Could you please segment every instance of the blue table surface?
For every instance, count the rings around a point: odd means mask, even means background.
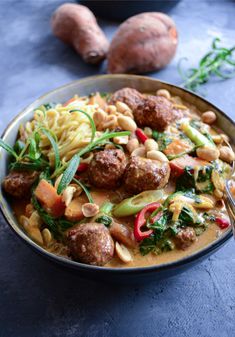
[[[130,336],[205,337],[226,337],[235,336],[235,245],[232,239],[213,256],[179,276],[149,284],[128,286],[110,285],[84,280],[69,272],[63,270],[35,254],[27,247],[11,232],[3,218],[0,215],[0,337],[15,337],[114,336],[126,337]],[[50,17],[55,8],[64,1],[58,0],[50,0],[12,1],[2,0],[0,4],[0,30],[1,34],[0,51],[0,133],[4,129],[8,122],[23,108],[44,93],[70,81],[87,76],[105,72],[105,66],[95,67],[84,64],[72,49],[53,37],[49,23]],[[235,41],[235,1],[182,1],[169,12],[177,24],[180,40],[177,54],[174,60],[166,69],[149,75],[177,84],[181,83],[176,68],[179,59],[184,56],[188,57],[191,65],[195,65],[200,58],[208,49],[214,36],[220,36],[226,45],[231,46]],[[235,79],[225,81],[216,80],[206,86],[208,99],[234,118]],[[116,23],[101,21],[102,27],[110,39],[117,27]]]

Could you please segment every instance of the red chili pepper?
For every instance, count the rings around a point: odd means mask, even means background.
[[[215,220],[216,224],[221,228],[219,229],[224,229],[229,227],[230,225],[229,221],[225,219],[221,218],[216,218]]]
[[[89,165],[86,163],[80,163],[77,169],[77,173],[79,173],[83,172],[87,170]]]
[[[150,236],[153,232],[153,230],[151,229],[145,231],[141,231],[141,227],[142,229],[146,224],[146,214],[148,213],[152,214],[151,213],[161,206],[161,204],[157,202],[155,202],[147,205],[138,213],[135,219],[134,228],[134,235],[136,240],[139,241],[140,241]],[[156,220],[154,216],[155,222]]]
[[[137,137],[138,138],[140,142],[144,144],[145,142],[148,138],[143,131],[139,128],[137,128],[135,132]]]

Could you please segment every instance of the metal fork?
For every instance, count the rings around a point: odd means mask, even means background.
[[[226,189],[226,196],[225,205],[229,216],[233,231],[234,239],[235,237],[235,201],[232,194],[230,190],[230,184],[232,180],[233,179],[228,179],[226,182],[225,191]]]
[[[230,189],[231,187],[230,185],[233,180],[234,182],[235,165],[235,161],[233,161],[232,166],[232,171],[229,178],[226,180],[225,187],[226,195],[225,204],[230,220],[232,226],[234,239],[235,239],[235,201]],[[232,148],[228,142],[227,145],[231,148],[232,150]]]

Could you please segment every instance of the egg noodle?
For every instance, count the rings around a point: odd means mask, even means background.
[[[51,132],[57,141],[61,161],[69,161],[75,153],[89,143],[91,139],[91,128],[89,118],[79,111],[75,111],[76,109],[80,109],[86,112],[92,117],[98,106],[97,104],[89,104],[89,98],[76,96],[69,101],[67,105],[58,104],[54,107],[46,111],[36,109],[34,113],[34,117],[32,121],[26,123],[24,130],[24,137],[28,138],[39,125],[51,131]],[[40,133],[40,141],[39,146],[43,154],[48,157],[50,164],[54,165],[54,151],[48,138],[44,134]]]

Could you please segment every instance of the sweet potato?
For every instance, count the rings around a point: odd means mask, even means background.
[[[73,221],[77,221],[81,220],[84,216],[82,210],[83,201],[82,201],[80,197],[76,197],[78,198],[74,198],[66,208],[65,212],[65,216],[68,220]]]
[[[62,199],[62,196],[58,194],[54,186],[53,186],[45,180],[43,178],[39,183],[37,187],[34,192],[36,197],[39,201],[44,209],[50,214],[56,217],[59,217],[63,215],[65,210],[65,205]]]
[[[109,47],[109,43],[103,32],[98,25],[95,17],[91,11],[87,7],[77,4],[65,3],[58,8],[54,13],[51,20],[51,24],[53,33],[64,42],[72,45],[77,52],[83,58],[85,62],[93,64],[99,63],[101,61],[105,58]]]
[[[122,23],[111,42],[108,57],[108,73],[143,73],[159,69],[167,65],[173,57],[175,53],[177,45],[177,32],[176,27],[172,19],[168,16],[164,14],[156,12],[142,13],[134,16]]]
[[[170,161],[169,164],[170,164],[171,172],[172,176],[178,177],[185,172],[184,171],[184,170],[186,166],[191,166],[193,170],[195,166],[207,166],[211,164],[206,161],[202,160],[196,157],[192,157],[188,155],[185,155],[183,156]]]

